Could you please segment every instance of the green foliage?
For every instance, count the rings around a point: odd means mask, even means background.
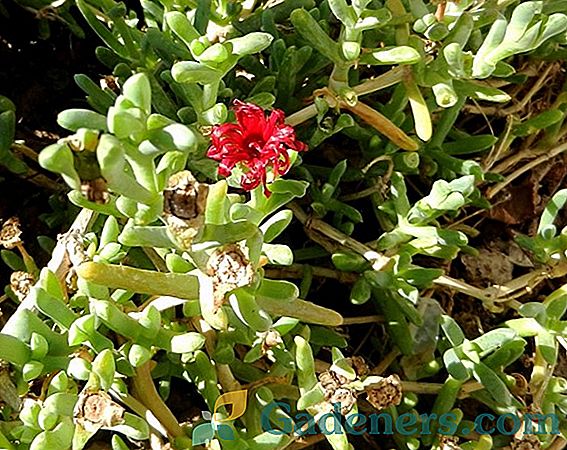
[[[512,374],[532,337],[536,360],[530,386],[543,413],[567,414],[565,380],[551,373],[565,344],[565,293],[563,287],[540,302],[518,303],[515,284],[484,290],[448,277],[448,267],[460,252],[475,253],[469,242],[475,230],[458,223],[474,207],[480,210],[491,207],[483,195],[504,181],[481,157],[505,153],[516,140],[541,141],[537,158],[564,136],[565,94],[539,114],[510,114],[507,131],[499,137],[459,125],[463,109],[511,101],[504,87],[521,85],[527,75],[519,70],[516,55],[554,59],[566,50],[567,8],[536,1],[448,2],[442,16],[435,5],[420,1],[292,0],[245,10],[245,4],[220,0],[189,2],[142,1],[142,18],[115,0],[76,0],[78,10],[103,43],[95,55],[111,71],[119,91],[103,87],[81,73],[74,78],[91,108],[61,111],[57,122],[71,133],[39,153],[40,166],[61,176],[70,189],[69,200],[97,217],[88,232],[73,244],[71,286],[45,267],[28,295],[29,307],[19,308],[0,334],[0,359],[13,365],[16,393],[28,397],[17,418],[0,420],[0,447],[23,449],[84,448],[99,429],[112,432],[112,449],[126,449],[126,438],[144,442],[157,433],[177,448],[186,448],[192,430],[200,441],[215,439],[216,448],[284,449],[295,437],[290,433],[266,434],[258,417],[263,408],[283,398],[293,410],[274,409],[273,424],[299,409],[321,419],[333,399],[325,374],[352,397],[345,420],[358,413],[357,395],[393,380],[357,371],[356,363],[338,350],[351,351],[339,310],[362,316],[358,305],[371,301],[385,327],[381,356],[394,359],[378,369],[398,372],[406,382],[403,401],[373,407],[393,415],[454,412],[462,428],[469,420],[457,399],[466,394],[494,413],[525,414],[527,407]],[[206,156],[212,127],[235,121],[229,104],[235,99],[284,110],[299,137],[309,144],[309,153],[288,152],[291,170],[243,194],[239,177],[247,171],[237,166],[230,177],[218,181],[217,165]],[[518,236],[518,242],[533,254],[537,273],[561,273],[565,259],[565,232],[556,225],[567,200],[567,190],[558,190],[546,204],[535,237]],[[493,312],[514,307],[518,315],[472,339],[440,305],[439,285],[452,288]],[[181,427],[165,403],[175,378],[195,385],[212,415],[210,424]],[[15,120],[13,104],[0,96],[0,164],[19,174],[26,170],[12,154]],[[349,283],[351,306],[337,297],[321,306],[311,301],[313,280],[317,275]],[[222,395],[239,391],[249,387],[246,414],[230,419]],[[442,447],[437,435],[392,436],[397,448]],[[100,423],[89,423],[80,405],[94,395],[112,414]],[[30,270],[25,258],[5,249],[1,259],[14,270]],[[345,432],[325,436],[335,450],[347,450],[353,446]],[[489,448],[494,440],[460,435],[464,448]],[[409,390],[416,386],[437,395],[431,404]],[[233,432],[234,440],[223,439],[219,420]],[[31,387],[42,381],[41,398],[32,400]],[[499,447],[510,444],[509,437],[493,436]],[[300,285],[281,279],[299,273]],[[541,444],[549,446],[554,436],[543,436]],[[326,357],[331,366],[320,371]],[[295,235],[302,224],[306,235]]]

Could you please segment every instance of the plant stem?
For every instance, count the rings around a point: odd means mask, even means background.
[[[65,284],[65,279],[71,267],[71,261],[69,257],[69,251],[67,247],[67,241],[66,236],[71,236],[76,233],[84,235],[96,218],[96,214],[92,211],[83,209],[76,217],[68,232],[64,236],[60,237],[56,246],[52,253],[52,257],[48,263],[47,268],[56,275],[63,287]],[[1,332],[14,328],[18,319],[18,311],[35,309],[35,301],[33,296],[28,295],[19,305],[17,310],[6,322]]]
[[[43,174],[29,167],[28,167],[26,172],[18,175],[22,178],[39,187],[56,192],[64,190],[64,187]],[[37,154],[30,148],[22,144],[13,143],[11,147],[12,151],[17,154],[23,155],[37,162]]]
[[[404,392],[411,392],[419,394],[426,394],[435,395],[439,393],[444,385],[443,383],[429,383],[423,382],[401,381],[402,388]],[[458,398],[463,398],[468,397],[471,393],[486,388],[481,383],[474,381],[463,384],[458,394]]]
[[[529,384],[529,390],[532,395],[533,403],[537,408],[541,408],[541,404],[552,373],[553,373],[553,367],[549,364],[547,362],[542,354],[539,346],[536,346],[535,351],[534,363],[531,378]]]
[[[351,64],[347,63],[339,64],[335,63],[329,81],[329,88],[334,92],[338,93],[342,89],[349,88],[348,79],[348,75],[350,70]]]
[[[369,247],[352,238],[317,218],[309,217],[297,203],[292,202],[287,205],[293,212],[295,217],[304,225],[307,235],[313,240],[328,250],[332,252],[341,247],[346,247],[361,255],[371,263],[374,270],[382,270],[391,262],[391,258],[385,256],[373,250]]]
[[[133,378],[133,395],[152,412],[159,421],[167,430],[168,434],[176,438],[186,435],[185,433],[170,409],[167,407],[157,391],[151,375],[150,365],[152,361],[149,361],[136,369],[136,374]]]
[[[366,81],[352,88],[355,93],[360,96],[369,94],[392,86],[402,81],[405,74],[409,69],[405,66],[398,66],[375,78]],[[317,107],[313,104],[309,104],[309,105],[287,117],[286,123],[292,126],[296,126],[316,116],[317,114]]]
[[[209,356],[213,355],[215,351],[217,339],[217,335],[215,331],[205,320],[198,318],[193,318],[192,323],[197,331],[205,337],[205,348]],[[225,364],[216,364],[215,367],[219,383],[225,392],[229,392],[241,390],[242,388],[240,384],[235,378],[229,366]]]
[[[156,431],[164,437],[168,438],[168,431],[160,421],[155,416],[153,412],[137,399],[130,394],[125,394],[110,388],[109,394],[141,417],[145,418],[150,426]]]
[[[314,446],[318,443],[325,440],[325,436],[323,434],[309,435],[305,437],[299,437],[299,434],[296,434],[294,438],[298,440],[292,443],[291,445],[287,447],[287,450],[302,450]]]
[[[548,450],[563,450],[563,449],[567,448],[567,440],[561,436],[557,436],[553,441],[551,445],[548,448]]]
[[[315,104],[311,104],[292,114],[286,118],[286,123],[291,126],[296,126],[316,116],[317,114],[317,109]]]
[[[386,117],[374,109],[362,102],[358,101],[355,105],[350,105],[345,102],[340,102],[341,107],[355,114],[382,134],[384,135],[396,145],[403,149],[413,151],[418,150],[419,147],[417,143],[398,127],[394,124]]]
[[[381,75],[371,79],[367,80],[360,84],[352,88],[355,93],[360,96],[369,94],[393,86],[402,81],[406,73],[410,70],[408,66],[398,66]]]
[[[38,161],[38,154],[32,149],[24,144],[15,142],[11,146],[11,150],[16,153],[18,153],[36,162]]]
[[[505,117],[519,112],[525,108],[537,92],[549,81],[548,77],[554,67],[556,70],[560,67],[555,63],[548,65],[540,76],[528,92],[521,101],[507,108],[502,108],[497,106],[493,107],[486,107],[480,108],[476,106],[468,106],[464,108],[467,111],[472,113],[490,115],[495,115],[501,117]]]
[[[341,232],[319,219],[311,217],[295,202],[291,202],[287,205],[294,215],[304,226],[306,234],[315,242],[332,253],[341,248],[347,248],[361,255],[371,263],[373,270],[380,271],[386,269],[394,260],[372,249],[367,245],[360,242]],[[503,287],[482,289],[445,275],[443,275],[434,280],[435,284],[447,287],[483,301],[490,307],[494,307],[494,302],[505,303],[516,309],[522,305],[512,298],[497,295]],[[553,273],[562,274],[563,270],[557,270]],[[533,273],[530,277],[522,276],[531,280],[534,276]],[[519,289],[513,284],[514,289]],[[494,288],[500,290],[495,292]]]
[[[333,279],[346,284],[352,284],[359,278],[358,274],[350,272],[343,272],[329,268],[317,267],[301,264],[291,264],[293,265],[282,267],[267,267],[265,270],[266,275],[271,278],[280,278],[303,279],[305,271],[307,267],[311,268],[313,276],[317,277]]]
[[[353,317],[343,318],[343,325],[358,325],[365,324],[384,323],[384,317],[377,315],[369,315],[367,316]]]
[[[383,374],[401,353],[397,348],[396,348],[386,355],[378,365],[371,370],[371,375],[379,375]]]
[[[384,186],[381,182],[355,193],[345,195],[339,198],[341,201],[346,202],[350,201],[357,200],[370,196],[376,193],[384,191]],[[391,161],[389,158],[386,160]]]
[[[551,149],[546,153],[539,157],[522,166],[507,176],[505,180],[488,189],[485,197],[489,200],[511,183],[513,181],[528,171],[549,160],[567,151],[567,143],[564,143],[552,149]]]

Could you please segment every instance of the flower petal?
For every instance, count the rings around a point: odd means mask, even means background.
[[[291,165],[289,151],[305,151],[308,147],[296,138],[295,131],[292,127],[285,124],[285,116],[282,110],[273,109],[267,118],[263,109],[256,105],[235,100],[234,107],[237,123],[224,124],[213,127],[211,134],[211,145],[207,152],[207,156],[220,162],[217,173],[222,176],[229,176],[237,165],[243,172],[240,182],[243,189],[251,190],[263,183],[265,195],[270,196],[267,186],[268,172],[271,180],[288,172]]]

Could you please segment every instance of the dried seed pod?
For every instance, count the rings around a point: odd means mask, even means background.
[[[198,182],[189,171],[181,171],[171,176],[168,182],[168,186],[164,191],[164,216],[167,224],[171,232],[183,248],[190,248],[192,242],[202,231],[204,225],[205,215],[204,215],[209,186]]]
[[[356,403],[356,392],[352,389],[346,386],[348,384],[348,380],[344,377],[331,370],[323,372],[319,375],[319,381],[324,391],[325,401],[327,404],[324,409],[328,410],[329,412],[333,410],[333,405],[338,403],[340,406],[340,410],[341,414],[346,415],[353,407]]]
[[[321,373],[318,378],[321,385],[326,393],[331,392],[335,390],[348,383],[348,380],[344,377],[340,375],[333,371],[329,370]]]
[[[21,236],[22,232],[20,226],[20,220],[16,217],[11,217],[3,223],[2,227],[0,231],[0,245],[8,249],[12,249],[22,244]]]
[[[352,409],[356,403],[357,399],[356,394],[354,390],[349,388],[340,388],[335,391],[327,401],[331,406],[335,404],[340,404],[340,411],[342,415],[348,414]]]
[[[103,427],[109,427],[117,425],[123,422],[123,417],[126,410],[117,403],[116,404],[106,392],[101,391],[99,392],[84,392],[80,394],[74,412],[74,419],[88,431],[96,431]]]
[[[208,185],[197,182],[190,171],[181,171],[169,177],[168,186],[164,191],[164,209],[165,213],[173,215],[181,219],[190,220],[195,218],[204,212],[206,197],[208,190]]]
[[[99,80],[99,82],[101,89],[111,91],[118,95],[121,93],[121,89],[118,83],[118,82],[117,78],[112,75],[105,75],[104,77]]]
[[[236,244],[229,244],[218,249],[212,254],[207,263],[207,274],[212,277],[215,303],[219,308],[224,300],[226,294],[239,287],[250,285],[254,277],[254,269],[248,258],[241,247]]]
[[[541,443],[537,436],[538,435],[526,434],[520,438],[516,437],[511,441],[510,446],[511,450],[537,450],[541,449]]]
[[[88,256],[85,249],[85,243],[83,234],[76,230],[71,230],[66,233],[60,234],[57,237],[58,244],[63,244],[67,255],[72,266],[75,267],[89,260]]]
[[[60,234],[57,236],[58,246],[62,245],[65,250],[66,265],[68,265],[68,272],[65,277],[65,283],[70,293],[77,290],[77,275],[74,268],[77,267],[90,259],[86,251],[84,237],[78,230],[71,230],[66,233]]]
[[[81,191],[82,195],[90,201],[99,204],[106,204],[110,199],[106,182],[103,178],[98,178],[91,180],[81,180]]]
[[[23,301],[29,293],[31,288],[35,282],[34,276],[29,273],[22,271],[16,271],[11,274],[10,279],[10,286],[15,295],[17,296],[20,301]]]
[[[457,436],[441,435],[439,438],[439,445],[436,447],[440,450],[461,450],[461,448],[459,444],[458,443],[459,439]]]
[[[370,370],[368,365],[362,356],[353,356],[349,358],[351,365],[355,371],[356,374],[358,378],[363,378],[365,377],[369,374]]]
[[[397,375],[391,375],[372,385],[371,385],[366,388],[367,398],[369,402],[378,410],[384,409],[390,406],[395,406],[401,403],[402,397],[402,392],[401,381]]]

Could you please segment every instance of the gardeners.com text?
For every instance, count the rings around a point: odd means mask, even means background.
[[[471,429],[465,425],[460,425],[457,415],[451,412],[439,415],[435,414],[424,414],[418,415],[410,413],[401,414],[396,417],[386,413],[374,413],[367,415],[356,413],[341,419],[339,402],[333,405],[334,412],[323,414],[316,417],[306,412],[296,412],[292,419],[290,405],[280,402],[275,402],[266,406],[262,412],[261,421],[264,431],[277,435],[294,433],[301,436],[321,433],[327,435],[340,434],[361,435],[366,433],[374,435],[391,435],[395,433],[408,436],[413,435],[428,435],[434,433],[444,435],[453,435],[458,431],[465,435],[474,432],[481,434],[515,435],[520,430],[525,434],[559,434],[559,420],[556,414],[527,414],[520,416],[511,413],[499,415],[495,415],[488,413],[479,414],[471,424]],[[287,416],[281,413],[278,409],[285,411]]]

